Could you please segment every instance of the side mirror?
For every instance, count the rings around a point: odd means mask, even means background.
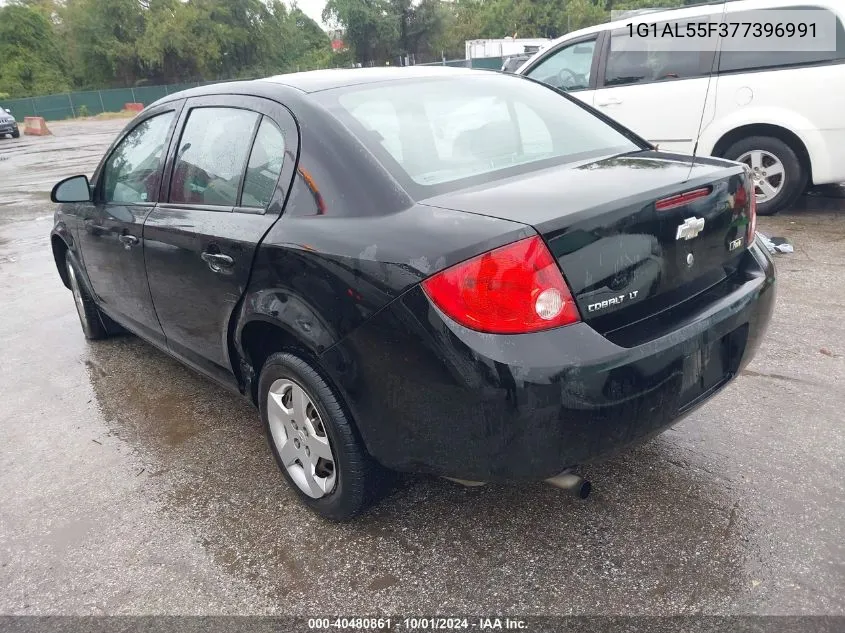
[[[4,108],[5,112],[9,113],[10,114],[11,114],[11,110],[7,108]]]
[[[55,203],[73,203],[90,202],[92,198],[89,181],[86,175],[80,175],[68,178],[61,181],[54,186],[51,192],[51,201]]]

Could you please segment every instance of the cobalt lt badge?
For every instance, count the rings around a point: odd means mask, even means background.
[[[676,240],[690,240],[696,237],[703,229],[706,221],[702,218],[693,217],[687,219],[680,225],[678,227],[676,234]]]

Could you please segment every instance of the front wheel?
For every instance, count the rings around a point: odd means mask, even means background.
[[[286,479],[305,505],[325,518],[338,521],[347,520],[362,512],[384,493],[388,481],[387,472],[368,455],[336,393],[312,366],[302,358],[290,353],[275,353],[268,358],[261,372],[258,391],[261,416],[271,450]]]
[[[16,129],[16,130],[12,132],[11,136],[13,137],[11,138],[19,138],[20,134],[20,131]]]
[[[750,167],[756,195],[757,211],[759,215],[772,215],[793,204],[806,187],[808,176],[795,152],[786,142],[774,137],[757,136],[744,139],[733,144],[725,153],[725,158],[744,163]]]

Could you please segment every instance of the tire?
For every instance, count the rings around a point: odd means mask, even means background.
[[[12,138],[19,138],[20,134],[20,132],[17,128],[11,135]]]
[[[261,371],[258,389],[260,413],[269,445],[279,467],[288,483],[306,506],[324,518],[334,521],[345,521],[361,513],[384,495],[389,483],[389,473],[367,454],[350,417],[336,392],[306,360],[292,353],[281,352],[270,355]],[[319,452],[325,453],[327,440],[332,463],[315,455]],[[295,405],[294,398],[301,398],[298,387],[307,399],[303,408]]]
[[[85,337],[89,340],[97,340],[107,338],[109,333],[104,317],[100,312],[85,287],[79,280],[79,273],[68,251],[65,258],[65,263],[68,277],[77,311]]]
[[[795,152],[790,146],[779,138],[763,136],[754,136],[740,140],[729,147],[724,154],[725,158],[744,162],[754,169],[755,155],[762,158],[757,171],[760,179],[755,182],[755,190],[757,194],[757,214],[763,216],[772,215],[793,204],[806,188],[808,175]],[[779,178],[775,175],[762,176],[766,171],[767,166],[777,168],[777,161],[782,167],[783,175]],[[763,181],[768,182],[767,187]],[[764,184],[762,188],[758,183]]]

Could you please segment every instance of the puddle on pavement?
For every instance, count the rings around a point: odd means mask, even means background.
[[[544,484],[494,485],[469,490],[441,479],[401,476],[394,494],[358,522],[339,525],[326,523],[302,507],[275,467],[263,436],[254,408],[131,335],[89,345],[88,374],[105,421],[114,435],[129,444],[145,464],[150,490],[176,520],[186,523],[220,566],[250,582],[271,600],[284,600],[286,611],[311,612],[344,595],[344,605],[363,610],[414,609],[423,591],[453,609],[496,610],[505,605],[522,612],[543,613],[614,611],[627,608],[632,590],[640,594],[653,613],[728,607],[748,588],[749,534],[756,529],[742,504],[737,502],[727,483],[694,466],[695,458],[663,437],[602,466],[590,467],[596,487],[592,498],[581,503]]]

